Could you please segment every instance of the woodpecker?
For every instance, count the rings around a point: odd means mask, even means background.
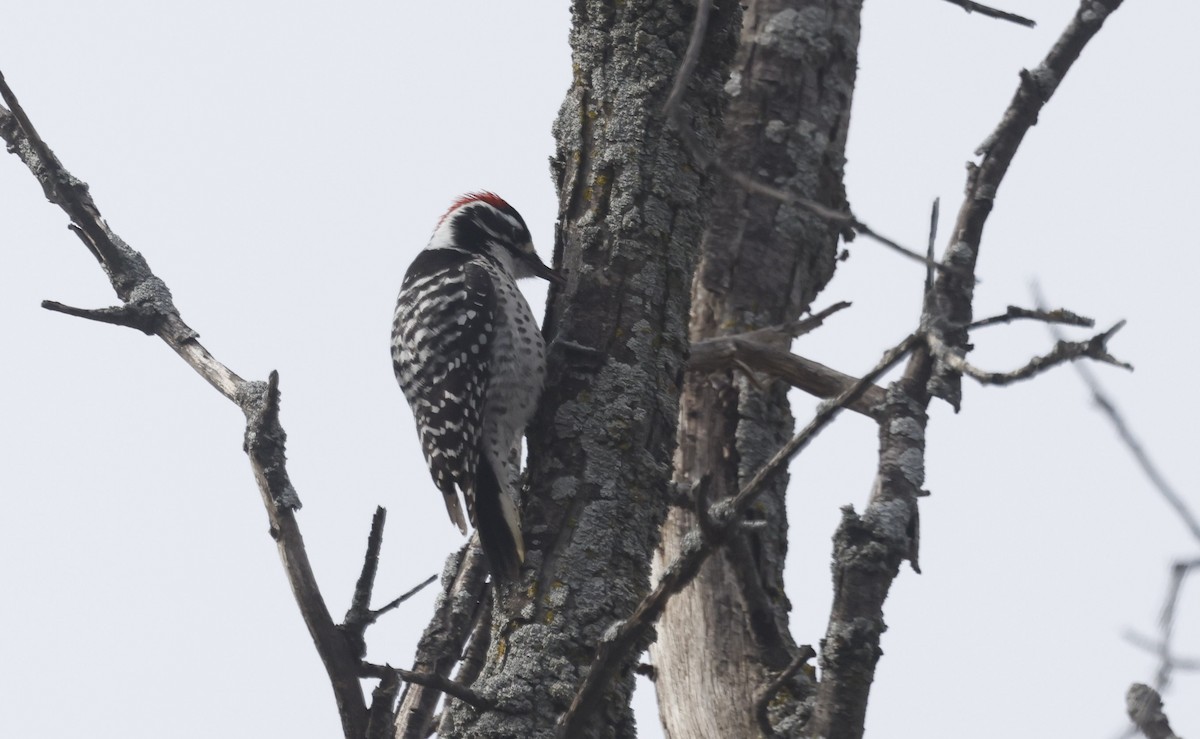
[[[449,517],[465,536],[467,528],[457,492],[466,500],[468,518],[477,529],[493,578],[516,580],[525,552],[516,500],[523,434],[541,396],[545,374],[545,344],[538,325],[515,280],[535,276],[561,284],[563,279],[537,257],[529,230],[519,213],[495,193],[471,193],[458,198],[440,219],[427,246],[417,255],[404,276],[394,317],[391,350],[395,374],[415,417],[420,443],[434,483],[442,492]]]

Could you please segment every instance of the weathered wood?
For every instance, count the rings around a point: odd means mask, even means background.
[[[781,573],[787,548],[786,473],[770,481],[754,507],[765,528],[741,535],[726,552],[710,558],[691,587],[672,598],[658,627],[658,638],[651,651],[663,724],[672,739],[751,737],[761,734],[755,708],[758,693],[791,663],[799,650],[788,632],[788,604]],[[841,212],[846,208],[841,171],[855,77],[861,3],[827,0],[755,0],[747,5],[736,67],[728,87],[732,99],[719,156],[724,165]],[[699,342],[797,319],[835,270],[838,227],[820,216],[730,183],[720,187],[704,237],[702,262],[693,286],[691,341]],[[689,373],[681,405],[676,481],[694,482],[709,474],[713,502],[732,495],[789,439],[793,425],[783,381],[772,381],[762,392],[734,370],[717,373]],[[694,512],[676,508],[669,514],[655,560],[659,568],[675,558],[698,525]],[[801,718],[800,700],[812,689],[801,674],[775,695],[770,713],[777,730],[785,731]],[[882,398],[875,387],[856,408],[862,413]],[[762,349],[761,354],[787,355],[785,344]]]

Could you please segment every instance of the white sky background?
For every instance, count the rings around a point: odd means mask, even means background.
[[[347,608],[374,506],[387,505],[390,515],[376,597],[379,604],[440,569],[446,553],[462,543],[426,473],[386,349],[393,303],[403,271],[451,199],[469,189],[494,188],[522,211],[544,256],[552,250],[551,122],[570,78],[567,9],[547,3],[232,3],[16,2],[5,10],[0,66],[49,145],[87,183],[112,227],[147,258],[209,350],[245,378],[280,370],[292,478],[305,505],[299,517],[323,591],[335,615]],[[242,447],[243,417],[156,339],[40,310],[42,298],[95,308],[115,301],[104,275],[16,157],[0,158],[0,234],[8,267],[0,273],[3,401],[0,534],[0,737],[340,736],[331,690],[284,578]],[[1152,677],[1155,660],[1120,639],[1127,627],[1154,634],[1170,562],[1199,549],[1133,465],[1069,368],[1006,390],[968,386],[961,415],[935,403],[929,431],[928,498],[922,504],[922,577],[905,570],[893,587],[867,730],[876,737],[1112,736],[1122,727],[1124,689]],[[1053,301],[1099,321],[1130,320],[1111,346],[1138,371],[1097,370],[1169,477],[1199,509],[1195,420],[1197,232],[1190,222],[1200,195],[1195,128],[1200,105],[1199,5],[1181,0],[1129,0],[1090,45],[1022,146],[984,234],[977,315],[1029,303],[1028,282],[1037,277]],[[998,121],[1023,67],[1038,63],[1077,6],[1074,0],[996,0],[1038,20],[1036,31],[970,15],[941,0],[874,0],[866,7],[847,178],[854,211],[877,229],[917,248],[924,243],[930,200],[943,197],[943,236],[959,204],[966,160]],[[864,505],[874,470],[876,431],[864,418],[844,417],[792,466],[790,590],[796,639],[814,643],[823,635],[830,594],[829,543],[842,504]],[[858,374],[915,325],[924,270],[862,240],[816,305],[851,299],[855,306],[795,346],[800,354]],[[434,599],[430,589],[368,632],[372,659],[407,666]],[[1051,344],[1042,327],[992,327],[975,335],[977,364],[1010,369]],[[1200,734],[1200,677],[1181,674],[1165,700],[1177,732]],[[1192,582],[1181,604],[1176,643],[1187,655],[1200,655],[1200,583]],[[651,690],[637,696],[643,736],[660,736]]]

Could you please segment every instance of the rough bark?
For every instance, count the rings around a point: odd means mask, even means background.
[[[447,677],[451,673],[469,637],[472,625],[477,619],[479,609],[487,606],[480,602],[486,592],[486,569],[481,548],[473,543],[448,557],[442,576],[442,592],[435,606],[433,617],[420,638],[413,670]],[[396,739],[426,739],[433,727],[435,708],[443,694],[438,690],[411,683],[405,686],[396,709],[394,731]]]
[[[474,689],[498,703],[496,710],[479,711],[453,701],[442,726],[444,736],[547,738],[571,700],[607,629],[630,613],[649,587],[650,558],[668,505],[679,391],[688,344],[687,325],[691,278],[697,258],[708,188],[704,177],[661,113],[688,41],[696,4],[687,0],[610,2],[575,0],[571,38],[575,76],[555,126],[557,149],[552,164],[561,203],[556,263],[566,271],[568,285],[553,291],[545,328],[549,345],[547,389],[529,434],[530,472],[522,509],[528,552],[522,581],[495,593],[491,648]],[[736,44],[739,6],[725,3],[713,16],[684,110],[702,143],[712,146],[725,102],[723,87]],[[634,736],[634,721],[629,705],[636,655],[632,657],[592,712],[594,736]]]
[[[1024,137],[1089,40],[1099,31],[1105,19],[1123,0],[1082,0],[1075,16],[1040,65],[1021,74],[1018,89],[995,131],[978,151],[982,161],[969,167],[965,196],[942,261],[955,270],[941,273],[928,294],[921,326],[932,340],[915,350],[901,378],[889,386],[880,431],[879,469],[876,483],[862,516],[848,506],[834,538],[834,599],[820,657],[821,679],[809,730],[812,735],[837,739],[862,738],[870,691],[881,650],[880,641],[884,629],[883,604],[904,560],[908,560],[918,573],[919,522],[918,499],[922,496],[927,409],[932,397],[942,397],[958,408],[961,378],[958,370],[933,356],[928,348],[940,341],[964,354],[969,346],[975,270],[984,228],[1001,183]]]
[[[838,210],[846,209],[841,172],[855,76],[861,4],[859,0],[754,0],[746,8],[740,46],[728,88],[732,95],[719,156],[726,165]],[[651,648],[662,720],[671,738],[759,736],[754,707],[758,693],[791,663],[798,652],[788,630],[788,604],[781,576],[787,547],[786,474],[769,483],[754,507],[765,528],[740,536],[724,553],[710,558],[691,587],[673,598],[660,622],[657,641]],[[796,319],[833,275],[838,232],[829,222],[798,208],[727,183],[719,187],[703,242],[703,257],[694,284],[690,335],[693,342],[756,329]],[[676,481],[690,484],[710,475],[710,500],[732,496],[790,437],[793,425],[784,381],[771,381],[760,391],[735,370],[717,374],[689,373],[682,396]],[[676,507],[668,517],[654,562],[660,569],[675,558],[698,525],[694,511]],[[772,699],[771,720],[781,733],[803,716],[803,699],[813,690],[807,677],[800,673]]]

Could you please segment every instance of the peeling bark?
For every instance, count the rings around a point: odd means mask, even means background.
[[[842,169],[856,69],[860,0],[753,0],[747,7],[738,55],[728,88],[732,96],[719,156],[727,166],[837,210],[845,210]],[[786,475],[778,475],[754,506],[765,527],[741,536],[721,555],[710,558],[691,587],[673,598],[658,626],[658,640],[651,648],[662,720],[670,738],[758,736],[761,732],[753,710],[758,693],[791,663],[799,651],[788,630],[788,603],[781,576],[787,548]],[[694,283],[690,338],[694,342],[795,320],[833,275],[838,235],[835,225],[800,209],[723,182],[718,188],[703,245],[703,257]],[[762,392],[732,370],[723,374],[689,375],[681,402],[676,481],[691,484],[710,474],[712,501],[733,495],[790,437],[793,426],[785,383],[773,380]],[[811,681],[801,672],[772,699],[770,713],[775,732],[792,734],[807,716],[804,700],[812,691]],[[674,559],[698,524],[694,512],[680,508],[670,511],[654,561],[659,569]]]

